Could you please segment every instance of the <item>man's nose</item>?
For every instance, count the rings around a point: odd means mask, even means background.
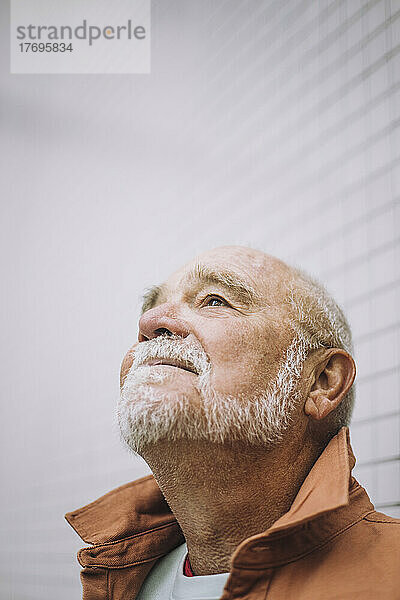
[[[171,315],[167,305],[161,305],[157,307],[146,311],[141,317],[139,321],[139,329],[138,340],[139,342],[148,340],[163,335],[176,335],[185,338],[190,334],[190,330],[188,324],[183,320],[177,317]]]

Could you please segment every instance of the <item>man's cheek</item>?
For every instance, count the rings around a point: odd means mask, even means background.
[[[122,387],[125,378],[128,373],[130,368],[132,365],[134,358],[134,351],[137,345],[136,343],[127,353],[124,358],[121,365],[120,374],[120,387]]]
[[[213,386],[219,391],[224,394],[235,395],[242,393],[248,393],[250,387],[255,385],[259,377],[261,358],[258,353],[252,352],[250,347],[244,341],[240,343],[236,341],[229,350],[219,356],[213,363],[212,375],[211,380]]]
[[[228,325],[224,324],[223,328],[219,325],[212,330],[207,341],[208,353],[213,355],[218,362],[222,362],[231,363],[245,354],[253,348],[254,331],[250,328],[234,322]]]

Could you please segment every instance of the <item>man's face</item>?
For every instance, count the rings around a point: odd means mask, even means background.
[[[119,410],[127,415],[129,411],[147,413],[146,419],[131,423],[132,428],[154,426],[154,421],[162,419],[179,420],[179,414],[192,415],[191,422],[202,428],[202,421],[196,417],[204,411],[204,404],[212,402],[214,418],[220,404],[223,414],[235,403],[239,409],[267,392],[275,380],[285,352],[294,334],[288,326],[288,312],[283,300],[285,284],[290,274],[288,267],[279,261],[260,252],[240,247],[224,247],[207,252],[172,275],[163,286],[150,294],[145,302],[144,311],[139,323],[139,340],[127,354],[121,366],[122,395]],[[174,429],[172,421],[163,431],[173,436]]]

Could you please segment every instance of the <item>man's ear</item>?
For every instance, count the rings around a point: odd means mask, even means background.
[[[338,407],[340,403],[344,398],[351,387],[355,378],[356,370],[355,364],[353,358],[344,350],[335,348],[327,350],[323,357],[314,368],[313,377],[313,383],[308,394],[304,408],[306,414],[316,420],[322,420],[334,410]]]

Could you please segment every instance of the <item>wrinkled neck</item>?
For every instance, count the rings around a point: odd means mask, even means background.
[[[270,449],[250,447],[239,443],[228,446],[219,446],[208,443],[181,440],[177,442],[162,442],[147,450],[144,457],[152,470],[158,484],[181,527],[188,547],[190,562],[195,574],[204,575],[230,571],[230,557],[238,545],[249,537],[266,530],[289,509],[302,484],[318,455],[311,445],[303,444],[297,448],[292,445],[283,444]]]

